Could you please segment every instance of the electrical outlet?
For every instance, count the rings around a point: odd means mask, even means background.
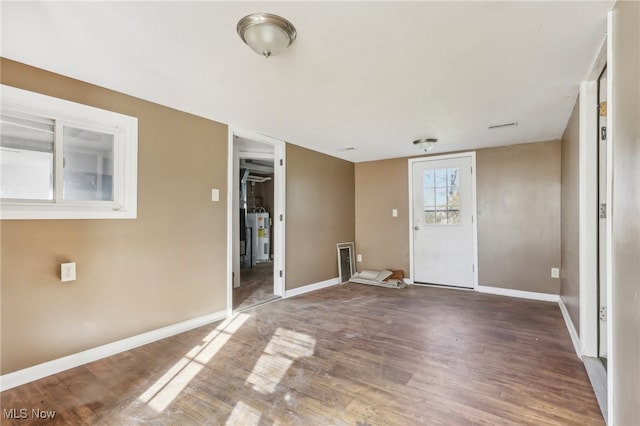
[[[357,254],[357,262],[362,262],[362,256],[361,254]]]
[[[560,277],[560,273],[559,268],[551,268],[551,277],[554,278],[558,278]]]
[[[397,217],[398,215],[398,210],[396,209],[392,209],[392,217]]]
[[[70,263],[65,263],[61,264],[61,282],[65,282],[74,281],[76,280],[76,265],[75,261]]]

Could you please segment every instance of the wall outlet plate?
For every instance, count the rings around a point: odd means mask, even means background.
[[[70,263],[65,263],[61,264],[61,281],[64,282],[75,281],[76,279],[76,265],[75,261]]]
[[[362,262],[362,256],[361,254],[357,254],[357,262]]]
[[[559,268],[551,268],[551,277],[554,278],[560,278],[560,273]]]

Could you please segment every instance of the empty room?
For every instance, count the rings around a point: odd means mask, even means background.
[[[0,19],[0,423],[68,425],[466,425],[640,425],[640,1],[523,2],[341,1],[242,2],[198,1],[94,2],[2,1]]]

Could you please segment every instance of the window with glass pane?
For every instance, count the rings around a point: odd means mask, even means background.
[[[53,174],[54,170],[54,121],[28,116],[12,116],[3,114],[0,118],[0,199],[52,201],[54,196]]]
[[[459,168],[453,167],[451,168],[425,169],[423,173],[424,216],[425,224],[447,225],[460,223],[460,205],[459,182]]]
[[[0,215],[1,219],[132,219],[137,217],[137,159],[138,127],[137,118],[0,84]]]
[[[68,126],[64,126],[63,131],[64,184],[63,197],[64,201],[113,201],[113,170],[114,148],[114,135]]]

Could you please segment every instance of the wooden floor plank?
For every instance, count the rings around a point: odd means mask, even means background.
[[[235,424],[365,425],[460,424],[604,425],[585,370],[575,353],[557,304],[461,291],[411,286],[405,289],[392,289],[346,284],[261,306],[242,313],[227,329],[218,322],[3,392],[0,396],[3,408],[56,410],[56,417],[45,424],[73,425],[92,424],[110,425]],[[5,414],[2,425],[44,424],[33,419],[9,419]]]

